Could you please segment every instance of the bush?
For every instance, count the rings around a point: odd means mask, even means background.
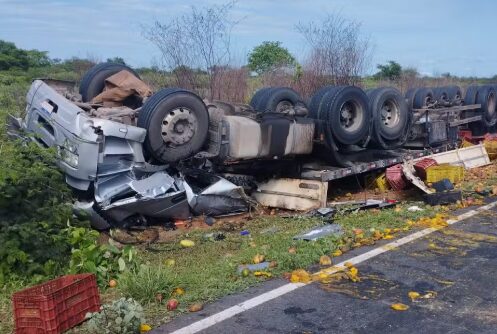
[[[88,321],[87,326],[91,333],[121,334],[139,333],[140,329],[140,325],[144,322],[143,313],[143,309],[137,302],[132,299],[121,298],[109,304],[103,305],[100,312],[92,313],[87,314]]]
[[[0,148],[2,159],[0,159],[0,245],[0,283],[11,274],[27,277],[40,275],[49,276],[60,273],[70,254],[70,247],[67,236],[61,231],[67,228],[67,224],[72,218],[71,205],[71,195],[64,181],[63,175],[55,166],[55,155],[53,151],[40,148],[34,143],[27,144],[19,142],[3,142]]]
[[[106,286],[109,280],[116,277],[127,269],[131,270],[137,268],[136,256],[136,250],[131,246],[126,246],[121,250],[111,244],[106,244],[98,245],[97,239],[99,235],[97,231],[84,228],[70,228],[68,232],[70,236],[69,242],[72,246],[71,253],[71,258],[69,264],[69,273],[75,274],[89,272],[96,274],[99,285],[103,287]]]

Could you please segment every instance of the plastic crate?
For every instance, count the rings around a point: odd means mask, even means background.
[[[402,190],[406,188],[407,186],[402,169],[402,165],[398,164],[393,166],[386,169],[386,180],[393,190]]]
[[[434,166],[438,165],[437,161],[428,157],[417,162],[414,166],[417,176],[418,176],[423,180],[427,179],[426,178],[426,169],[432,166]]]
[[[487,140],[487,137],[484,141],[484,146],[486,150],[490,160],[495,160],[497,157],[497,141],[496,139],[488,138]]]
[[[457,183],[461,182],[464,178],[465,171],[464,167],[460,166],[444,165],[440,165],[436,166],[433,166],[426,169],[426,183],[432,183],[440,181],[443,179],[449,179],[453,183]]]
[[[15,319],[16,334],[58,334],[84,321],[86,313],[99,311],[100,307],[100,299],[95,275],[91,274],[79,274],[77,275],[67,275],[27,289],[17,292],[12,295],[13,310]]]

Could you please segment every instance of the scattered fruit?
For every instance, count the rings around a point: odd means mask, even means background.
[[[254,256],[253,261],[254,264],[258,264],[262,262],[264,262],[265,258],[265,256],[260,254],[258,254]]]
[[[202,310],[203,308],[203,304],[201,303],[195,303],[191,305],[188,310],[190,311],[188,312],[197,312]]]
[[[169,299],[166,306],[167,310],[171,311],[176,310],[176,309],[179,304],[178,300],[176,299]]]
[[[250,274],[250,270],[248,268],[244,268],[241,273],[243,277],[248,277]]]
[[[344,265],[346,267],[350,269],[351,268],[355,266],[350,262],[345,262]]]
[[[321,266],[328,266],[332,265],[332,261],[330,257],[326,255],[322,255],[320,258],[319,263]]]
[[[359,228],[356,228],[352,230],[355,235],[359,235],[364,233],[364,232],[363,230]]]
[[[171,267],[175,265],[175,260],[173,259],[168,259],[165,261],[165,265],[169,267]]]
[[[390,306],[393,310],[400,311],[405,311],[409,309],[409,306],[401,303],[395,303]]]
[[[356,282],[360,281],[360,278],[358,276],[358,269],[354,267],[350,267],[348,271],[345,272],[345,273],[351,281]]]
[[[179,287],[178,287],[173,290],[173,295],[176,296],[180,296],[185,294],[185,290],[183,288]]]
[[[288,253],[292,254],[296,254],[297,251],[295,247],[291,247],[288,249]]]
[[[272,274],[270,272],[264,271],[255,271],[254,274],[254,276],[259,277],[264,277],[268,278],[272,277]]]
[[[191,240],[185,239],[180,241],[180,245],[185,248],[189,248],[194,246],[196,244]]]
[[[335,250],[332,254],[333,257],[337,257],[342,255],[343,254],[341,250],[339,249],[337,250]]]
[[[141,334],[144,333],[148,332],[152,330],[151,326],[147,324],[141,324],[140,327],[140,332]]]
[[[309,283],[311,280],[311,275],[306,271],[302,269],[299,269],[295,270],[291,273],[290,280],[293,283]]]
[[[115,288],[117,285],[117,281],[113,279],[112,278],[109,282],[109,287],[111,288]]]
[[[278,266],[277,262],[275,261],[271,261],[269,264],[269,268],[274,268]]]
[[[388,240],[392,239],[395,237],[393,235],[389,234],[386,235],[385,236],[384,234],[383,239]]]
[[[163,297],[162,293],[157,293],[155,297],[156,301],[159,303],[161,303],[163,299]]]
[[[420,294],[419,293],[414,291],[410,291],[408,294],[408,295],[411,300],[412,301],[413,301],[420,297]]]

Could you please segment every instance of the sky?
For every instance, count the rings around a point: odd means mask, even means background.
[[[303,59],[308,48],[305,41],[295,28],[296,24],[320,20],[328,13],[339,14],[348,19],[360,22],[362,33],[370,39],[373,49],[370,73],[374,73],[376,65],[392,60],[399,62],[404,67],[414,67],[424,75],[436,75],[449,72],[461,76],[492,76],[497,74],[497,29],[495,25],[497,9],[497,0],[287,0],[279,1],[239,0],[232,11],[232,19],[239,21],[232,32],[232,44],[235,56],[243,63],[252,48],[264,41],[281,41],[297,59]],[[48,51],[51,58],[90,57],[104,60],[111,57],[120,56],[131,66],[150,66],[160,55],[156,47],[143,37],[143,27],[158,21],[165,23],[189,10],[190,6],[205,6],[225,3],[226,0],[83,0],[78,1],[62,0],[0,0],[0,39],[14,42],[18,47]]]

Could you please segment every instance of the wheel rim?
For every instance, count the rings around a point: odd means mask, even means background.
[[[395,128],[399,124],[400,120],[400,109],[397,103],[391,99],[387,99],[383,104],[380,111],[380,118],[382,127],[389,129]]]
[[[423,106],[427,106],[431,104],[432,102],[432,96],[429,94],[427,94],[424,99],[424,103]]]
[[[440,97],[440,99],[444,102],[449,102],[449,99],[447,93],[443,92]]]
[[[193,137],[197,129],[197,119],[194,115],[191,110],[181,107],[170,111],[163,119],[161,131],[162,137],[167,146],[180,146],[190,141]]]
[[[279,113],[285,112],[287,110],[293,107],[293,105],[290,101],[286,100],[282,100],[284,101],[280,101],[276,106],[275,111]]]
[[[363,122],[364,118],[364,111],[362,107],[356,102],[351,100],[352,101],[345,101],[340,108],[340,125],[343,130],[349,133],[357,131],[361,126]]]
[[[487,107],[489,118],[490,119],[492,119],[496,111],[495,109],[496,109],[497,104],[496,97],[494,93],[490,93],[487,99],[487,103],[488,109]]]

